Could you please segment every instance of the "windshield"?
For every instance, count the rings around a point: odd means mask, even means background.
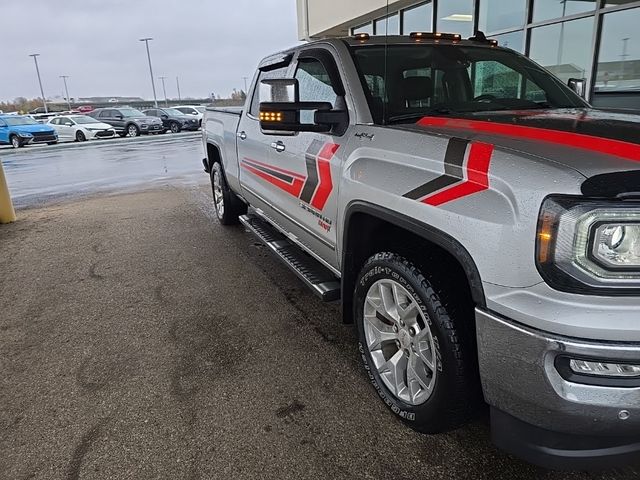
[[[194,107],[194,109],[200,113],[204,113],[206,109],[206,107]]]
[[[140,111],[132,108],[121,108],[123,109],[119,109],[119,111],[125,118],[128,117],[142,117],[146,116]]]
[[[353,54],[375,123],[382,124],[415,121],[416,117],[428,114],[433,115],[521,109],[587,107],[587,103],[545,70],[526,58],[506,50],[460,45],[390,45],[385,63],[385,45],[353,47]]]
[[[182,116],[185,114],[184,113],[176,109],[170,108],[166,108],[162,110],[165,114],[172,116]]]
[[[14,116],[10,117],[2,117],[2,118],[8,126],[34,125],[38,125],[39,123],[33,119],[29,117],[21,116]]]
[[[97,123],[97,120],[91,117],[83,115],[79,116],[73,116],[68,118],[70,118],[77,124],[88,124]]]

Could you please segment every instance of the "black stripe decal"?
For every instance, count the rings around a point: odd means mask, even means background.
[[[469,141],[455,137],[450,139],[447,148],[444,161],[444,175],[440,176],[429,182],[418,187],[404,195],[404,197],[417,200],[442,189],[450,186],[464,179],[464,172],[463,167],[465,154]]]
[[[310,203],[319,182],[317,168],[317,158],[324,144],[321,140],[315,139],[311,144],[305,155],[307,172],[307,178],[299,199],[306,203]]]
[[[292,184],[294,180],[294,178],[283,173],[272,170],[265,167],[261,165],[254,164],[246,160],[245,159],[245,163],[249,166],[253,168],[261,171],[286,182]]]

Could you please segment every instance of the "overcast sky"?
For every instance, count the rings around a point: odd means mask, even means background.
[[[251,77],[259,60],[270,53],[297,44],[295,0],[106,0],[54,0],[2,1],[2,19],[0,30],[2,41],[2,66],[0,70],[0,100],[10,100],[18,96],[33,98],[40,96],[34,63],[29,54],[40,53],[38,60],[46,97],[62,95],[64,88],[60,75],[69,75],[68,84],[70,97],[103,96],[138,96],[148,99],[153,98],[144,43],[137,41],[143,37],[153,37],[150,48],[158,98],[162,98],[162,86],[157,77],[166,75],[167,97],[177,97],[176,76],[180,76],[181,96],[206,97],[212,92],[227,97],[234,88],[243,88],[243,76]]]

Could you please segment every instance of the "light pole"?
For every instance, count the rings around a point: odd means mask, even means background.
[[[48,109],[44,93],[42,84],[38,65],[37,58],[40,54],[30,54],[29,56],[33,57],[34,59],[39,84],[45,113],[48,113]]]
[[[242,77],[244,81],[244,90],[245,94],[247,94],[248,86],[247,88],[247,83],[248,77],[244,76]]]
[[[150,72],[150,76],[152,84],[152,87],[154,99],[154,104],[155,108],[158,108],[158,105],[156,93],[154,80],[151,60],[149,48],[149,44],[148,42],[154,38],[148,37],[140,39],[141,42],[145,42],[148,59],[149,68]]]
[[[622,39],[623,44],[621,58],[622,59],[621,64],[621,80],[624,81],[625,71],[625,65],[626,59],[630,56],[627,52],[628,42],[631,39],[628,37],[626,37]]]
[[[165,107],[168,107],[168,102],[166,93],[165,82],[166,76],[159,76],[161,77],[157,77],[162,81],[163,92],[165,101]]]
[[[65,75],[60,76],[61,79],[62,77],[64,84],[65,90],[68,107],[68,110],[71,111],[71,106],[70,99],[67,86],[67,78],[69,78],[69,76]]]
[[[178,100],[181,101],[181,94],[180,89],[179,78],[180,77],[176,76],[176,81],[178,96]]]

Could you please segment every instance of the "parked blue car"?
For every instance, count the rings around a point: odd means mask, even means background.
[[[28,144],[46,143],[50,145],[58,143],[58,136],[55,130],[51,126],[39,123],[29,116],[11,115],[0,115],[0,144],[10,144],[16,149]]]

